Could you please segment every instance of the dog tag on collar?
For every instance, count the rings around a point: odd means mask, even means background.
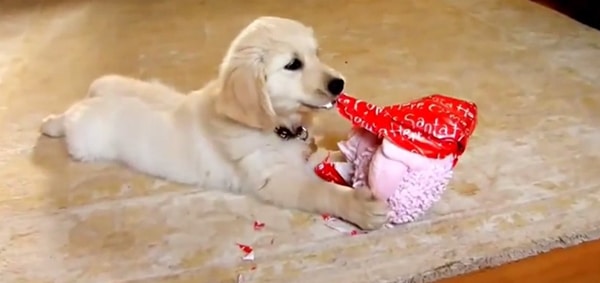
[[[307,130],[304,126],[299,126],[293,131],[287,127],[279,126],[280,127],[276,127],[274,131],[280,138],[284,140],[297,139],[304,141],[306,141],[307,140],[309,135]]]

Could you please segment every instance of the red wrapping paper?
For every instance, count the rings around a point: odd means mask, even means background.
[[[354,127],[359,127],[367,130],[381,138],[387,138],[398,146],[430,158],[444,158],[451,154],[455,157],[454,164],[455,166],[459,157],[465,151],[468,139],[472,134],[477,122],[477,107],[474,103],[438,94],[431,95],[402,104],[382,107],[357,99],[342,93],[337,100],[337,109],[342,116],[350,121]],[[315,172],[323,179],[345,185],[344,181],[338,178],[332,164],[326,160],[315,168]]]
[[[341,115],[352,122],[353,126],[366,129],[382,138],[387,138],[397,145],[403,148],[430,158],[444,158],[451,154],[460,156],[466,147],[468,138],[472,133],[476,124],[477,108],[475,104],[461,100],[437,94],[429,96],[403,104],[380,107],[343,94],[338,99],[338,110]]]
[[[329,156],[327,156],[327,157],[324,161],[317,165],[314,169],[315,172],[321,179],[341,185],[345,185],[347,186],[348,184],[335,168],[334,164],[329,161]]]

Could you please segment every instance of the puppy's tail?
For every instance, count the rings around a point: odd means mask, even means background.
[[[56,115],[53,114],[48,116],[42,120],[42,124],[40,129],[41,133],[47,136],[56,138],[61,137],[65,135],[64,118],[64,114]]]

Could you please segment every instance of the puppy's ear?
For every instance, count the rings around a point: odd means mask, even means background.
[[[216,110],[221,114],[233,120],[251,127],[265,129],[273,127],[275,119],[275,113],[270,100],[266,92],[266,76],[261,62],[257,60],[249,60],[240,58],[237,60],[232,60],[224,63],[220,77],[221,83],[221,90],[219,96],[216,101]]]

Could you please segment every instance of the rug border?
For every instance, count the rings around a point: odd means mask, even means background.
[[[502,265],[545,253],[555,249],[572,247],[582,243],[588,242],[600,239],[600,228],[596,228],[588,232],[563,234],[563,236],[551,237],[539,240],[534,240],[528,245],[515,248],[509,248],[504,251],[493,255],[456,261],[448,263],[409,277],[390,282],[391,283],[430,283],[439,280],[462,275]]]

